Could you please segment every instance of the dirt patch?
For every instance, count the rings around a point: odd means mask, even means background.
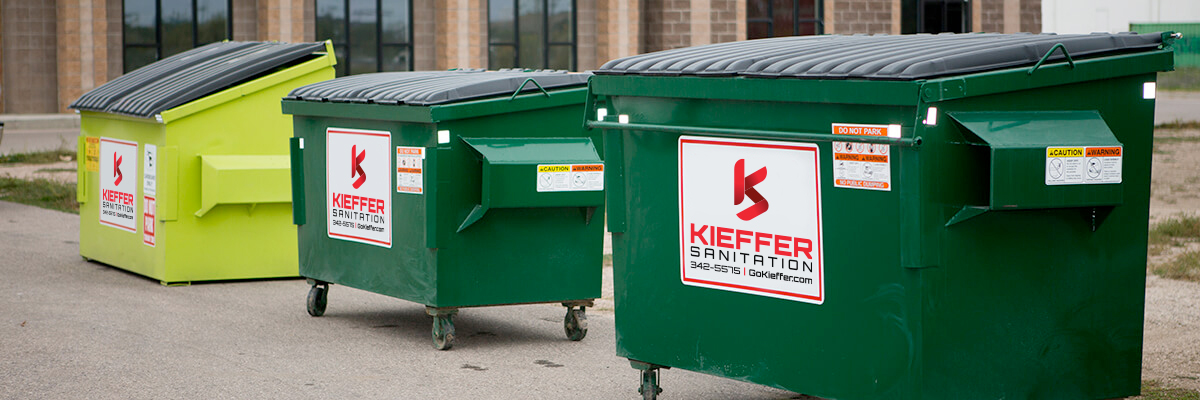
[[[44,179],[64,183],[72,183],[76,182],[76,163],[73,161],[32,164],[21,163],[7,164],[0,164],[0,177],[8,177],[25,180],[29,180]]]
[[[1165,217],[1188,213],[1200,213],[1200,158],[1200,129],[1164,130],[1156,130],[1153,160],[1150,215],[1152,224]]]
[[[1160,382],[1165,386],[1200,391],[1200,283],[1166,279],[1155,276],[1147,276],[1143,355],[1143,380],[1152,380]]]

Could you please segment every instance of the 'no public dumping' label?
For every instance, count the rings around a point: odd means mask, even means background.
[[[326,158],[327,190],[327,228],[329,237],[390,248],[392,243],[391,226],[391,203],[392,177],[390,132],[339,128],[327,128],[327,153]]]
[[[681,279],[683,284],[817,304],[824,302],[823,261],[821,231],[819,151],[813,144],[681,136],[679,140],[679,171]]]
[[[116,228],[133,233],[137,232],[137,219],[135,197],[136,186],[139,181],[138,172],[138,144],[134,142],[101,137],[99,147],[99,164],[100,194],[99,222],[104,225]]]

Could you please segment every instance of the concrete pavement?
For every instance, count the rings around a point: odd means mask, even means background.
[[[1200,121],[1200,92],[1159,91],[1156,96],[1155,113],[1155,124],[1159,124],[1176,121]]]
[[[615,354],[612,311],[589,310],[589,335],[581,342],[569,342],[562,331],[563,307],[536,305],[465,309],[455,318],[458,339],[452,351],[438,352],[430,345],[430,320],[421,305],[340,286],[332,286],[325,317],[308,317],[304,304],[308,286],[299,279],[196,284],[188,287],[163,287],[157,282],[104,265],[82,261],[78,254],[78,216],[0,201],[0,353],[0,398],[45,399],[279,398],[452,399],[638,399],[639,374]],[[795,393],[674,369],[662,372],[663,399],[797,399]]]

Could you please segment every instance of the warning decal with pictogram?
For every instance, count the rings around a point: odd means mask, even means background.
[[[824,303],[819,150],[814,144],[768,141],[682,136],[679,140],[679,185],[681,280],[684,285],[702,287],[818,304]]]

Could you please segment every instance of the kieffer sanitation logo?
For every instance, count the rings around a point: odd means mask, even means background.
[[[351,151],[351,179],[358,175],[358,179],[352,185],[354,189],[358,189],[365,183],[367,176],[361,165],[366,155],[366,149],[356,154],[357,146],[352,146]]]
[[[744,173],[745,159],[739,159],[734,165],[734,205],[738,205],[742,203],[744,199],[748,197],[753,203],[750,207],[738,213],[737,216],[744,221],[749,221],[762,214],[768,210],[769,205],[766,199],[756,190],[752,188],[766,179],[767,173],[766,167],[763,167],[747,177]]]
[[[817,304],[824,303],[819,150],[813,144],[684,136],[679,139],[679,182],[681,281],[685,285],[709,288]],[[734,193],[732,204],[728,198],[731,188]]]
[[[135,233],[137,232],[137,217],[135,199],[138,152],[138,146],[136,142],[132,142],[108,138],[100,138],[100,169],[101,173],[99,203],[99,222],[104,225]],[[130,179],[126,179],[126,174],[131,174]]]
[[[390,132],[336,128],[327,128],[327,225],[329,237],[390,248],[392,243],[391,226],[391,193]],[[351,167],[348,175],[346,169],[347,164]]]

